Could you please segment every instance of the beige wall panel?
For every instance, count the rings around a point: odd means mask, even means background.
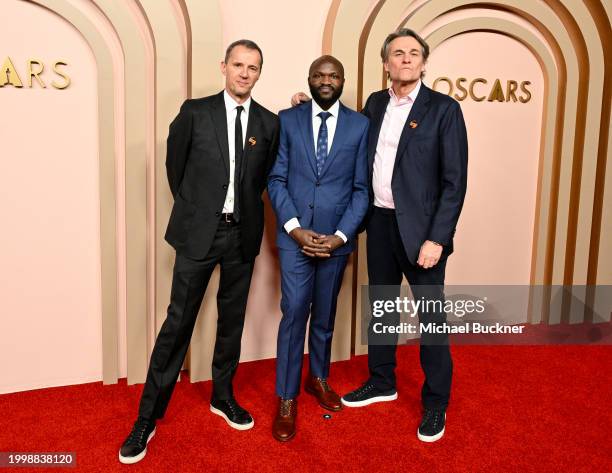
[[[590,249],[592,238],[593,205],[596,191],[595,186],[597,169],[600,127],[598,126],[602,119],[602,104],[605,68],[603,51],[597,28],[590,13],[584,4],[580,2],[564,2],[569,11],[577,23],[574,27],[579,28],[588,51],[589,69],[588,91],[585,134],[582,156],[582,164],[580,178],[580,188],[574,198],[576,215],[574,260],[572,267],[567,268],[567,277],[571,277],[572,284],[581,286],[587,284]],[[582,322],[584,318],[583,308],[586,297],[586,289],[582,287],[574,288],[572,300],[568,308],[568,318],[570,322]]]
[[[225,46],[223,42],[221,17],[219,1],[184,0],[186,5],[190,21],[192,41],[192,97],[199,97],[207,96],[215,93],[223,88],[223,77],[219,71],[219,63],[223,56]]]
[[[608,129],[607,162],[604,187],[599,191],[604,193],[603,200],[601,231],[599,246],[599,253],[596,283],[600,285],[612,285],[612,243],[612,205],[612,120]]]
[[[116,77],[121,77],[122,71],[120,67],[114,60],[120,53],[111,28],[105,24],[97,25],[86,15],[65,1],[39,0],[31,3],[45,7],[63,17],[76,28],[87,42],[95,59],[97,70],[97,104],[97,136],[98,148],[97,178],[98,182],[92,185],[99,188],[99,208],[93,213],[99,215],[99,238],[87,239],[95,246],[99,240],[98,252],[100,260],[99,273],[101,306],[91,308],[94,313],[101,313],[101,346],[93,363],[95,366],[101,361],[101,378],[108,382],[116,381],[118,375],[117,364],[117,278],[115,208],[115,170],[114,155],[119,149],[114,139],[115,113],[114,86]],[[61,384],[70,384],[84,381],[73,378],[70,382],[65,380]],[[65,305],[60,313],[68,317]],[[33,375],[34,383],[39,383],[40,379]],[[71,187],[73,197],[79,192]],[[61,316],[55,321],[57,327],[61,322]],[[79,309],[80,314],[82,306],[92,306],[84,302]],[[64,122],[54,119],[54,123],[61,124]],[[70,351],[70,357],[75,360],[74,353]],[[66,269],[62,262],[58,267]],[[80,361],[89,360],[84,356]],[[93,346],[97,345],[98,341],[93,341]],[[61,277],[55,281],[64,281]],[[61,137],[61,131],[56,135]]]
[[[554,65],[546,48],[542,47],[538,38],[511,21],[481,17],[453,21],[426,37],[433,50],[428,67],[429,83],[437,77],[482,77],[487,79],[489,89],[495,79],[500,79],[505,89],[507,80],[530,81],[531,100],[527,103],[478,103],[468,99],[460,103],[467,124],[470,153],[470,162],[468,170],[468,190],[455,238],[456,252],[447,263],[446,284],[529,285],[531,276],[531,262],[540,162],[544,157],[540,155],[544,95],[555,92],[545,89],[544,74],[538,56],[542,53],[554,72]],[[481,57],[488,57],[487,62],[462,56],[461,52],[469,49],[479,43]],[[504,32],[500,34],[477,31],[484,27],[488,30]],[[487,90],[487,86],[480,86],[482,96]],[[472,32],[452,37],[463,31]],[[439,91],[448,91],[444,84]],[[540,46],[538,51],[531,44]]]
[[[119,222],[119,230],[126,239],[125,252],[120,258],[125,260],[126,274],[125,288],[126,294],[126,324],[127,354],[120,359],[120,364],[125,364],[128,383],[144,382],[148,360],[147,341],[148,328],[147,243],[147,168],[154,165],[154,112],[151,106],[154,100],[154,52],[150,33],[138,5],[131,1],[122,3],[105,0],[98,0],[96,4],[113,25],[121,41],[125,60],[125,143],[124,180],[121,194],[124,199],[124,220]]]
[[[601,228],[601,232],[599,240],[599,249],[596,282],[599,285],[612,285],[612,246],[610,243],[612,240],[612,121],[608,121],[607,131],[607,145],[605,175],[604,183],[601,189],[596,190],[603,193],[603,198]],[[602,315],[604,320],[610,320],[611,315],[606,298],[601,290],[595,296],[595,310],[598,314]],[[612,3],[608,0],[603,0],[603,5],[606,10],[608,19],[607,30],[607,38],[610,38],[610,22],[612,22]]]
[[[604,189],[600,190],[604,193],[601,232],[599,251],[599,260],[597,276],[597,284],[604,285],[612,285],[612,243],[612,205],[612,121],[608,129],[608,139],[607,162]]]
[[[84,37],[60,15],[33,3],[11,0],[2,4],[3,26],[0,30],[3,63],[8,56],[16,70],[7,77],[13,81],[21,81],[23,89],[8,84],[0,88],[0,105],[4,118],[0,132],[0,214],[3,218],[0,236],[0,297],[2,301],[0,340],[0,393],[5,393],[68,384],[77,384],[100,380],[102,375],[101,349],[100,228],[98,155],[97,78],[96,59]],[[61,59],[68,64],[59,68],[69,75],[72,85],[64,90],[54,89],[52,82],[63,84],[64,80],[53,73],[53,64]],[[28,60],[38,60],[42,67],[39,80],[29,81]],[[32,31],[43,31],[49,36],[44,43]],[[78,127],[80,132],[74,136],[71,130]]]

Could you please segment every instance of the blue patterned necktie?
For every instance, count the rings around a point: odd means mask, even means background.
[[[317,174],[320,175],[326,158],[328,154],[328,131],[326,121],[331,115],[331,113],[323,111],[317,114],[321,119],[321,123],[318,134],[316,154]]]

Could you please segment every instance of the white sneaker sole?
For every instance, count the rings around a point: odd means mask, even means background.
[[[145,457],[147,450],[146,446],[145,449],[139,454],[135,456],[131,457],[123,457],[119,450],[119,461],[123,464],[132,464],[136,463],[140,461]],[[147,440],[147,445],[154,436],[156,431],[156,429],[155,428],[149,435],[149,436]]]
[[[383,402],[387,402],[397,400],[398,396],[397,392],[391,395],[378,396],[370,398],[366,400],[360,401],[347,401],[343,396],[341,399],[342,404],[348,407],[363,407],[374,403]]]
[[[430,443],[434,442],[438,440],[443,436],[445,431],[445,427],[444,427],[441,432],[432,436],[428,436],[421,434],[419,430],[417,430],[417,435],[418,439],[424,442]],[[446,419],[446,413],[445,415],[445,421]]]
[[[254,420],[247,424],[238,424],[233,422],[227,417],[225,413],[218,409],[217,409],[211,405],[210,407],[210,411],[215,414],[221,416],[227,423],[229,425],[233,428],[239,430],[247,430],[251,429],[254,425]]]

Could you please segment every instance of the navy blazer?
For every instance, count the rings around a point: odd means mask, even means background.
[[[432,90],[422,84],[402,132],[398,146],[391,183],[398,227],[406,253],[410,262],[415,265],[424,240],[431,240],[442,244],[447,255],[453,252],[453,237],[466,194],[468,150],[466,128],[459,103],[449,96]],[[373,191],[371,186],[375,154],[383,118],[390,99],[389,93],[387,89],[370,94],[362,113],[370,119],[368,158],[371,203],[373,204]]]
[[[320,175],[317,177],[312,121],[312,101],[279,112],[280,138],[277,158],[268,179],[268,193],[277,218],[277,246],[282,249],[299,249],[297,244],[284,228],[284,224],[294,217],[298,218],[301,226],[329,236],[339,230],[347,237],[348,242],[334,251],[335,256],[353,252],[357,230],[367,212],[369,205],[367,155],[369,122],[366,117],[340,104],[334,138]]]

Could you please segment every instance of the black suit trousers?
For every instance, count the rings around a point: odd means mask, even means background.
[[[367,225],[367,254],[369,286],[383,286],[399,295],[402,275],[408,280],[415,300],[424,299],[444,301],[443,288],[445,274],[446,258],[444,254],[436,266],[428,269],[410,263],[403,246],[394,211],[375,207]],[[420,352],[420,361],[425,377],[421,392],[422,402],[425,407],[447,407],[450,395],[452,372],[452,362],[447,335],[430,335],[421,335]],[[376,343],[372,332],[372,323],[378,320],[373,318],[369,331],[368,362],[371,382],[381,390],[396,389],[395,371],[396,359],[397,335],[385,336],[385,344]],[[423,323],[438,323],[446,321],[443,313],[419,314],[419,321]],[[395,313],[385,322],[395,325],[400,319],[399,314]]]
[[[254,262],[243,260],[241,249],[241,236],[240,225],[222,222],[218,226],[212,246],[203,260],[193,259],[183,254],[177,253],[174,267],[170,303],[166,318],[157,337],[151,358],[148,373],[139,408],[139,415],[149,419],[158,419],[164,416],[186,354],[203,297],[215,266],[220,263],[220,279],[217,297],[218,318],[216,340],[212,365],[213,397],[219,399],[228,399],[233,396],[232,380],[239,362],[241,341],[248,295]]]

